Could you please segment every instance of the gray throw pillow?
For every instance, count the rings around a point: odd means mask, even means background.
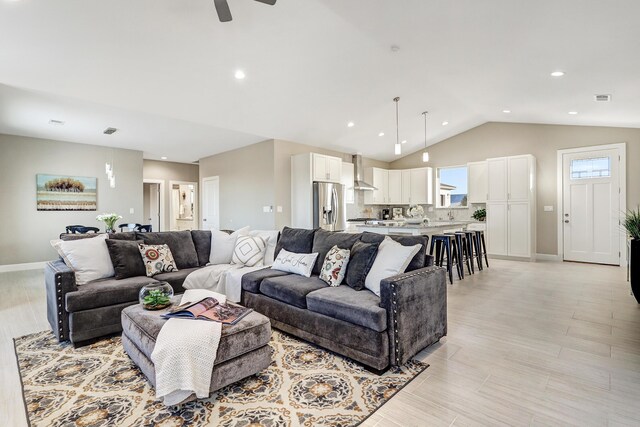
[[[301,254],[307,254],[312,252],[313,243],[314,239],[315,229],[301,229],[284,227],[275,249],[274,257],[277,257],[281,249],[285,249],[289,252]]]
[[[178,269],[185,269],[199,266],[199,258],[190,231],[186,230],[184,231],[152,232],[136,232],[137,240],[143,240],[144,244],[149,245],[158,245],[167,244],[172,254]]]
[[[360,234],[356,233],[334,232],[327,231],[319,228],[315,233],[313,240],[313,244],[311,252],[319,254],[313,269],[313,274],[320,274],[327,253],[336,245],[339,249],[351,249],[354,243],[360,239]]]
[[[128,240],[119,240],[108,238],[106,242],[115,273],[115,278],[119,280],[131,277],[146,276],[146,269],[138,248],[138,243],[142,243],[142,241]]]
[[[357,291],[365,289],[365,280],[375,260],[377,254],[379,243],[365,243],[360,241],[353,244],[351,248],[350,256],[345,277],[347,285]]]

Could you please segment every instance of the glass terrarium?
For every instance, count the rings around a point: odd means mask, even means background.
[[[171,298],[173,297],[174,293],[173,289],[169,283],[165,282],[159,282],[146,285],[139,291],[139,303],[147,310],[159,310],[167,307],[171,305]]]

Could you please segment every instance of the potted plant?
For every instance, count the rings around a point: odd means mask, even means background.
[[[486,209],[482,208],[475,210],[473,214],[472,213],[472,218],[478,221],[485,221],[486,217]]]
[[[640,303],[640,206],[635,210],[630,210],[625,214],[623,224],[631,240],[630,243],[630,282],[633,293],[638,303]]]
[[[97,215],[96,219],[105,223],[105,229],[106,233],[115,233],[115,223],[123,217],[115,213],[103,213],[105,214]]]

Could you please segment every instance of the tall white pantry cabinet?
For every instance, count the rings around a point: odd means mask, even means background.
[[[520,155],[516,156],[487,159],[487,250],[490,255],[499,256],[535,259],[536,249],[536,158],[531,155]]]

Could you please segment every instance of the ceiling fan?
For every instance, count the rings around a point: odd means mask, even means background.
[[[228,22],[232,20],[232,16],[230,10],[227,0],[214,0],[215,7],[218,15],[221,22]],[[255,1],[266,4],[271,5],[275,5],[277,0],[255,0]]]

